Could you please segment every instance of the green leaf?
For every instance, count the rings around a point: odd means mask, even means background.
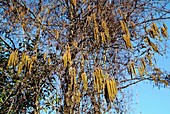
[[[2,97],[1,99],[0,97],[0,103],[4,102],[3,101]]]

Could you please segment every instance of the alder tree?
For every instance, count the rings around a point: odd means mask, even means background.
[[[166,54],[168,47],[167,43],[168,39],[167,26],[164,22],[170,18],[170,5],[166,0],[161,2],[154,0],[1,0],[0,3],[0,87],[0,113],[6,114],[23,113],[38,114],[43,111],[47,112],[71,114],[92,114],[94,113],[99,114],[108,112],[117,113],[128,113],[127,102],[127,95],[125,91],[131,86],[143,81],[148,80],[157,86],[163,86],[168,87],[170,80],[167,71],[160,69],[155,56],[163,56]]]

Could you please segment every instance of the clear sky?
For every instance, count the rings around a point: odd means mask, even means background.
[[[170,114],[170,88],[162,88],[158,89],[157,87],[153,87],[153,84],[150,84],[150,82],[142,82],[144,83],[139,83],[139,84],[134,86],[133,88],[135,91],[137,95],[135,96],[134,101],[138,104],[135,104],[133,108],[134,112],[130,113],[131,114]],[[170,72],[170,50],[169,48],[167,55],[166,55],[167,57],[157,57],[158,61],[158,63],[157,63],[159,67],[165,69],[169,72]],[[170,20],[168,21],[166,21],[167,27],[168,25],[168,32],[170,37]],[[169,47],[170,47],[170,41],[168,41]],[[167,58],[168,56],[169,58]]]
[[[135,112],[131,114],[170,114],[170,89],[165,88],[161,88],[160,91],[158,88],[154,87],[150,84],[145,83],[141,83],[136,86],[137,89],[136,94],[137,92],[136,99],[135,97],[137,103],[136,106],[133,107],[134,111]]]

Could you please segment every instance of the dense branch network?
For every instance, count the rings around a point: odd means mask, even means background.
[[[145,80],[154,81],[155,84],[160,84],[169,85],[168,78],[165,72],[158,68],[155,61],[155,54],[162,55],[167,51],[161,47],[167,43],[168,36],[166,24],[160,21],[170,19],[169,15],[168,4],[164,3],[154,2],[151,0],[134,0],[81,0],[53,0],[49,1],[41,0],[33,1],[35,0],[5,0],[0,2],[0,13],[2,16],[0,19],[0,48],[4,49],[0,53],[3,61],[0,64],[1,83],[0,84],[0,109],[0,113],[40,113],[40,111],[47,111],[48,108],[57,113],[105,113],[113,110],[117,113],[125,112],[122,106],[127,105],[122,101],[126,100],[124,89]]]

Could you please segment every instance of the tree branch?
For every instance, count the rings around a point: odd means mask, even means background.
[[[1,35],[0,38],[3,42],[4,42],[6,46],[12,50],[14,50],[4,39],[4,37],[3,39]]]
[[[132,83],[126,85],[118,88],[118,90],[124,89],[130,86],[138,83],[147,79],[148,78],[143,78],[143,79],[136,81]]]

